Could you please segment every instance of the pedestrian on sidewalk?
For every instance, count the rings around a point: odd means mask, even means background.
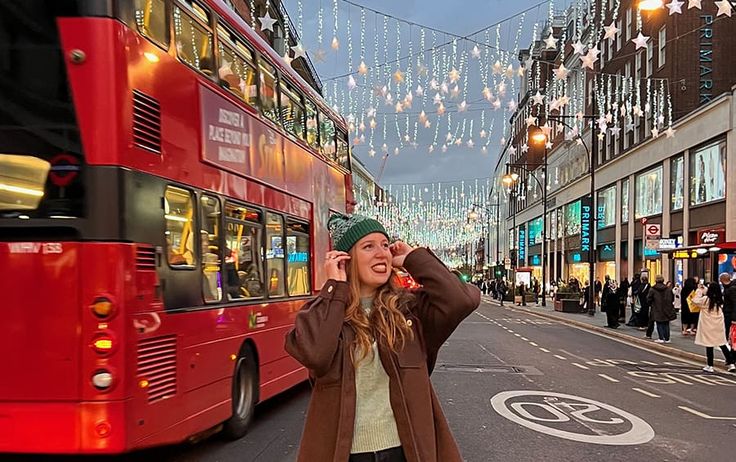
[[[323,267],[328,279],[315,299],[306,303],[296,317],[294,327],[286,336],[285,350],[308,369],[314,384],[298,456],[298,462],[327,461],[336,462],[374,460],[393,462],[420,461],[436,462],[441,461],[459,462],[463,460],[429,379],[440,348],[455,329],[480,304],[480,291],[474,285],[463,283],[427,248],[414,248],[399,240],[390,245],[388,234],[380,222],[365,216],[339,214],[330,218],[328,225],[334,251],[327,252]],[[393,276],[395,267],[404,267],[422,287],[412,292],[402,288]]]
[[[619,323],[626,323],[626,312],[627,300],[629,288],[629,283],[627,278],[625,277],[621,283],[617,291],[619,302],[620,311],[619,316]]]
[[[638,320],[639,312],[641,308],[639,301],[638,295],[641,284],[640,274],[636,273],[633,278],[630,287],[628,296],[629,300],[627,304],[629,304],[631,308],[631,315],[629,321],[627,322],[627,326],[634,327],[638,327]]]
[[[689,277],[684,282],[680,295],[681,305],[681,317],[682,335],[685,336],[694,334],[693,329],[698,325],[693,322],[694,316],[690,309],[689,302],[689,297],[697,288],[697,283],[693,277]]]
[[[713,373],[714,351],[714,347],[719,347],[723,353],[728,371],[732,372],[736,371],[731,351],[729,350],[724,333],[724,318],[722,309],[723,301],[720,286],[716,281],[709,285],[705,296],[697,295],[691,301],[701,308],[695,339],[695,344],[706,347],[707,365],[702,369],[706,372]]]
[[[730,341],[730,333],[734,311],[736,310],[736,282],[732,281],[730,274],[725,272],[719,275],[720,282],[723,287],[723,310],[726,339]]]
[[[662,275],[655,276],[655,284],[648,292],[648,303],[651,308],[651,318],[650,322],[655,322],[658,334],[658,339],[654,342],[661,343],[670,343],[670,321],[676,319],[673,302],[673,294],[670,288],[664,284],[664,279]]]
[[[650,311],[650,305],[648,299],[648,295],[651,287],[647,276],[641,276],[641,283],[639,287],[637,298],[640,305],[640,309],[637,315],[637,327],[641,330],[646,330],[645,338],[652,338],[652,334],[654,329],[654,324],[651,320]]]
[[[606,313],[607,323],[606,327],[616,329],[619,325],[619,315],[620,311],[619,302],[619,295],[615,281],[611,279],[609,275],[605,275],[605,283],[602,291],[601,308]]]

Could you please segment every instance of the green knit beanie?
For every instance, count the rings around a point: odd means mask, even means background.
[[[388,234],[383,225],[376,220],[365,216],[354,214],[349,216],[342,214],[335,214],[330,217],[328,224],[328,228],[331,236],[333,249],[340,251],[348,252],[358,241],[369,234],[378,232],[389,238]]]

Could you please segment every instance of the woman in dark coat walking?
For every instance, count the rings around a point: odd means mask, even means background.
[[[628,294],[629,284],[628,279],[624,278],[619,287],[617,293],[619,300],[619,322],[624,323],[626,320],[626,303]]]
[[[694,317],[689,308],[688,296],[697,289],[697,284],[694,278],[690,277],[685,280],[680,294],[681,308],[681,317],[682,335],[690,335],[693,333],[694,321]]]
[[[606,274],[604,286],[602,290],[602,296],[601,303],[602,309],[606,312],[607,322],[606,327],[617,329],[619,325],[618,318],[620,309],[619,304],[619,298],[615,281],[611,280],[609,276]]]

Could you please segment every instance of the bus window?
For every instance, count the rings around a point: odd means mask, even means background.
[[[286,131],[294,135],[298,138],[304,140],[305,136],[304,131],[304,119],[305,115],[301,95],[296,91],[294,87],[281,80],[280,85],[281,105],[280,103],[282,123]]]
[[[269,295],[273,297],[285,296],[284,281],[284,258],[283,235],[283,216],[272,213],[267,213],[266,238],[266,252],[267,272]]]
[[[319,149],[318,138],[318,128],[317,113],[316,109],[314,105],[310,100],[306,100],[306,140],[311,147],[315,149]]]
[[[177,54],[180,59],[197,70],[207,75],[213,75],[212,41],[212,34],[209,28],[209,14],[196,3],[185,0],[182,4],[188,7],[189,14],[175,5],[173,9],[175,36]]]
[[[262,213],[256,209],[249,207],[230,203],[226,203],[225,260],[225,279],[227,283],[228,300],[236,300],[260,298],[264,297],[264,286],[262,253],[263,241]]]
[[[271,65],[261,59],[259,63],[260,93],[260,109],[263,114],[274,122],[278,122],[278,116],[277,111],[278,103],[277,98],[276,75],[275,69]]]
[[[333,121],[327,116],[324,113],[320,112],[319,118],[321,151],[323,155],[332,160],[334,160],[336,151],[335,142],[335,127]]]
[[[232,33],[222,26],[218,24],[218,47],[219,63],[218,76],[222,82],[227,83],[228,89],[237,95],[251,106],[255,107],[257,102],[256,70],[251,50],[246,46]]]
[[[341,130],[337,130],[337,154],[336,159],[338,164],[348,169],[350,168],[349,163],[349,147],[347,134]]]
[[[169,34],[168,17],[166,13],[165,0],[134,0],[135,15],[135,19],[139,32],[152,40],[165,49],[168,49],[169,39]]]
[[[220,221],[221,213],[219,199],[208,196],[203,196],[200,201],[200,209],[202,213],[200,234],[202,255],[201,258],[202,263],[203,285],[203,298],[206,303],[219,302],[222,298],[221,258],[220,243]]]
[[[289,296],[309,295],[310,291],[309,258],[310,260],[309,233],[308,225],[304,223],[289,220],[287,223],[287,235],[286,239],[287,257],[287,272],[288,292]]]
[[[173,267],[192,269],[196,262],[196,257],[194,243],[193,223],[194,209],[192,196],[189,191],[171,186],[167,186],[165,194],[164,208],[166,224],[166,235],[168,262]]]

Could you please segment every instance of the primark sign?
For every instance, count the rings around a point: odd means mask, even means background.
[[[593,235],[592,237],[593,221],[593,213],[592,198],[588,196],[581,198],[581,253],[586,256],[589,256],[592,249],[593,241],[592,243]]]

